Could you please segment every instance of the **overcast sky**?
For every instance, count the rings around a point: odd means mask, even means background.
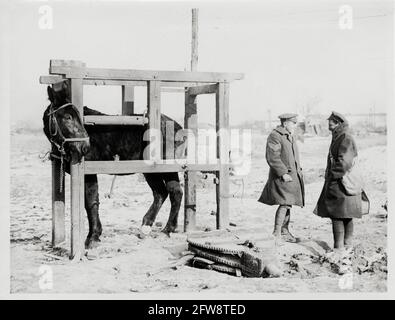
[[[1,10],[2,20],[2,58],[11,74],[9,82],[11,121],[27,121],[35,125],[41,125],[42,113],[48,104],[45,86],[38,83],[39,76],[48,74],[49,59],[75,59],[84,61],[89,67],[171,70],[184,70],[190,68],[191,7],[199,7],[199,71],[243,72],[246,79],[231,83],[230,102],[230,120],[233,125],[246,121],[267,119],[269,110],[275,115],[284,112],[300,112],[301,106],[311,103],[315,113],[327,113],[334,109],[346,113],[363,113],[371,111],[384,112],[393,104],[392,92],[393,60],[393,10],[391,1],[314,1],[240,2],[175,2],[171,3],[82,1],[69,3],[62,1],[49,2],[27,1],[14,4],[11,11]],[[84,93],[84,105],[109,113],[120,113],[121,91],[119,87],[86,87]],[[183,119],[183,94],[163,94],[163,111],[177,119]],[[200,121],[213,123],[215,100],[213,95],[198,100]],[[353,10],[353,29],[340,29],[339,24],[339,6],[349,3]],[[53,10],[53,29],[41,30],[38,23],[40,18],[39,7],[48,3]],[[145,88],[136,92],[136,111],[145,109]]]

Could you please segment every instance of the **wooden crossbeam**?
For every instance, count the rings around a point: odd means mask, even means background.
[[[197,86],[189,88],[188,91],[189,95],[193,95],[208,94],[212,94],[216,93],[217,89],[217,84],[213,84],[209,85]]]
[[[141,70],[113,69],[95,68],[75,67],[51,65],[50,70],[50,74],[61,74],[68,78],[94,79],[101,80],[99,79],[114,80],[131,80],[148,81],[152,80],[165,81],[188,82],[220,82],[238,80],[243,79],[244,75],[240,73],[229,73],[207,72],[168,71]]]
[[[186,90],[185,88],[179,88],[175,87],[177,88],[161,88],[161,92],[168,93],[180,93],[184,94]]]
[[[55,59],[51,59],[50,62],[50,69],[53,67],[85,67],[86,65],[87,64],[79,60],[67,60]]]
[[[95,79],[83,79],[83,84],[86,85],[96,85],[94,86],[103,85],[126,86],[147,86],[147,81],[129,80],[117,80]],[[161,84],[161,90],[166,92],[166,88],[189,87],[199,86],[202,84],[198,82],[185,82],[169,81],[171,82],[162,81]],[[53,75],[51,76],[58,77],[63,77],[58,75]],[[52,77],[50,76],[41,76],[44,77]]]
[[[116,174],[139,173],[148,173],[171,172],[199,171],[212,172],[219,170],[220,166],[219,162],[206,164],[188,164],[186,160],[181,159],[179,160],[160,160],[157,162],[151,162],[143,160],[134,160],[112,161],[85,161],[85,174]]]
[[[206,86],[202,86],[200,82],[161,82],[161,92],[174,93],[184,93],[186,89],[184,88],[190,88],[194,89],[196,86],[196,91],[191,91],[195,94],[216,93],[210,91],[211,86],[215,86],[214,83]],[[147,87],[147,81],[129,80],[107,80],[103,79],[101,80],[87,79],[83,79],[83,85],[90,85],[99,86],[103,85],[124,86],[136,86]],[[40,76],[39,81],[40,84],[53,84],[58,83],[67,79],[62,75],[48,75],[44,76]],[[198,92],[200,91],[204,91],[206,87],[209,92]]]
[[[147,81],[129,80],[118,80],[96,79],[83,79],[83,85],[90,85],[99,86],[103,85],[118,86],[140,86],[147,87]],[[164,81],[161,84],[161,92],[182,92],[185,90],[184,88],[201,86],[201,83],[197,82],[180,82],[172,81],[168,82]],[[54,75],[46,75],[40,76],[39,81],[40,84],[54,84],[65,80],[66,76],[53,74]]]
[[[40,76],[39,81],[40,84],[54,84],[65,80],[65,78],[61,75],[48,75],[44,76]]]
[[[103,116],[103,115],[98,116],[96,115],[86,115],[88,116],[84,116],[84,124],[87,125],[143,125],[147,123],[148,123],[148,118],[146,118],[142,116],[134,116],[108,115]]]

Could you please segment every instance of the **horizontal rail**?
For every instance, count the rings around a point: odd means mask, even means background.
[[[102,79],[109,80],[128,80],[149,81],[153,80],[181,82],[220,82],[238,80],[243,79],[244,75],[241,73],[229,73],[207,72],[168,71],[138,70],[114,69],[91,68],[81,67],[77,67],[50,65],[50,74],[59,74],[63,75],[67,78],[97,79],[98,80]]]
[[[88,116],[84,116],[84,124],[87,125],[144,125],[148,122],[148,118],[141,116],[131,116],[111,115],[86,115]]]
[[[63,76],[59,75],[47,75],[45,76],[40,76],[39,81],[40,84],[54,84],[62,81],[66,79]]]
[[[168,93],[185,93],[186,91],[186,89],[184,88],[180,88],[174,87],[176,88],[161,88],[161,92]]]
[[[117,80],[95,79],[83,79],[83,84],[86,85],[96,85],[94,86],[103,85],[126,86],[147,86],[147,81],[129,80]],[[171,88],[184,87],[192,87],[199,86],[202,84],[198,82],[161,82],[161,87],[162,91],[166,91],[167,90],[162,90],[167,87]]]
[[[51,59],[50,62],[50,68],[53,67],[57,66],[58,67],[62,66],[71,67],[85,67],[86,65],[87,64],[79,60],[65,60],[55,59]]]
[[[188,94],[193,95],[207,94],[211,94],[216,93],[218,86],[215,84],[211,84],[213,85],[208,85],[192,87],[188,89]]]
[[[172,172],[199,171],[204,171],[208,172],[213,171],[218,171],[222,168],[219,162],[206,164],[189,164],[185,159],[180,159],[178,160],[161,160],[157,162],[151,162],[143,160],[132,160],[110,161],[85,161],[85,174],[116,174],[139,173],[149,173]]]
[[[102,86],[106,85],[119,86],[140,86],[147,87],[147,81],[129,80],[109,80],[103,79],[99,80],[91,79],[83,79],[83,84],[86,85]],[[184,92],[185,88],[191,88],[201,86],[201,83],[197,82],[161,82],[161,92]],[[43,76],[40,76],[39,81],[40,84],[54,84],[63,81],[67,78],[62,75],[47,75]]]

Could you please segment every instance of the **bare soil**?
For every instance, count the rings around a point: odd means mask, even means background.
[[[18,293],[164,293],[198,292],[213,293],[309,292],[337,292],[341,291],[382,292],[387,290],[386,254],[387,242],[387,227],[386,212],[382,207],[386,200],[387,190],[386,136],[378,135],[356,137],[366,184],[366,191],[371,201],[371,213],[355,222],[355,253],[351,287],[342,287],[342,278],[324,258],[325,248],[333,246],[330,220],[317,217],[312,212],[321,191],[330,137],[312,137],[299,144],[306,182],[306,207],[292,209],[291,231],[310,245],[286,244],[278,249],[273,249],[284,272],[281,278],[252,278],[236,277],[219,272],[194,268],[186,265],[172,267],[186,248],[186,235],[182,233],[183,219],[183,209],[180,213],[179,224],[180,231],[169,238],[159,231],[165,225],[170,207],[168,200],[161,209],[151,235],[143,240],[138,237],[142,218],[152,201],[152,194],[142,175],[118,176],[112,198],[103,197],[110,189],[112,176],[99,175],[100,211],[103,227],[101,246],[81,262],[73,263],[68,259],[69,240],[60,248],[51,248],[51,171],[50,161],[42,159],[50,147],[43,133],[27,133],[22,130],[11,134],[11,192],[10,196],[11,214],[11,293]],[[229,230],[262,228],[262,236],[270,238],[276,208],[260,204],[257,200],[267,178],[268,167],[264,157],[266,137],[254,133],[251,171],[244,179],[244,190],[241,178],[231,178],[230,220],[235,225]],[[215,188],[211,176],[201,181],[198,188],[197,217],[198,230],[206,231],[215,229]],[[52,290],[42,286],[43,266],[49,266],[52,273]],[[69,238],[69,175],[66,179],[66,231]]]

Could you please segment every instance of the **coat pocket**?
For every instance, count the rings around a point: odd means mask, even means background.
[[[329,199],[335,199],[340,198],[338,197],[342,195],[340,194],[344,194],[344,191],[340,188],[342,187],[339,181],[335,180],[330,180],[332,181],[327,182],[326,193],[326,197]]]

